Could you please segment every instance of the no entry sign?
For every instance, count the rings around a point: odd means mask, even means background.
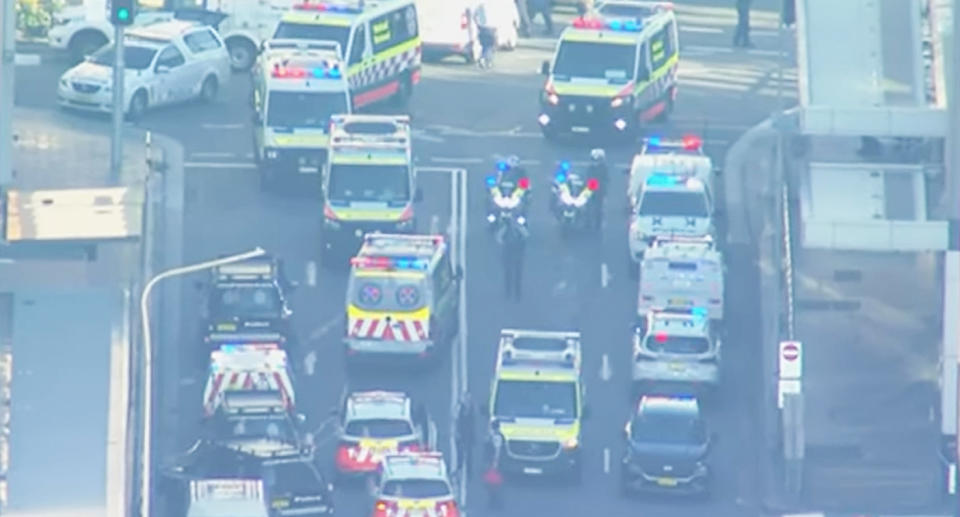
[[[780,379],[791,379],[798,380],[802,378],[802,343],[798,341],[784,341],[779,343],[779,373]]]

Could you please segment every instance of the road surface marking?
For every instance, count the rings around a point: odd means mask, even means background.
[[[681,25],[680,28],[681,33],[685,32],[705,34],[722,34],[725,32],[724,29],[716,27],[711,27],[692,25]]]
[[[16,260],[8,258],[0,258],[0,264],[15,264],[16,262]]]
[[[229,158],[239,156],[235,153],[229,152],[192,152],[188,154],[192,158]]]
[[[304,359],[304,369],[307,376],[313,376],[315,372],[315,368],[317,360],[317,355],[315,351],[310,351]]]
[[[707,55],[745,53],[752,56],[765,57],[779,57],[782,53],[778,50],[748,49],[742,49],[723,46],[693,45],[686,45],[681,48],[682,53],[698,55],[703,56]]]
[[[324,336],[331,330],[335,327],[340,324],[343,319],[343,315],[340,315],[328,321],[313,331],[309,336],[308,341],[312,342],[317,340]]]
[[[317,265],[315,261],[311,260],[306,263],[305,273],[307,285],[311,287],[315,287],[317,283]]]
[[[37,66],[41,64],[41,56],[38,54],[23,54],[17,53],[14,58],[14,62],[16,66]]]
[[[428,424],[428,442],[429,450],[436,450],[436,444],[438,437],[438,433],[437,426],[434,420],[431,419]]]
[[[431,157],[430,162],[441,163],[464,164],[471,164],[469,163],[478,164],[483,163],[483,160],[481,158],[459,157]]]
[[[600,376],[603,381],[609,381],[612,377],[612,371],[608,355],[603,353],[602,358],[602,362]]]
[[[238,123],[230,124],[213,124],[210,123],[206,124],[202,124],[202,129],[213,130],[233,130],[244,129],[246,126],[243,124],[236,124]]]
[[[605,474],[610,474],[611,458],[611,453],[609,448],[604,448],[603,453],[603,470]]]
[[[607,288],[612,277],[609,271],[608,265],[605,263],[601,263],[601,273],[600,271],[601,278],[601,284],[603,288]]]
[[[420,140],[437,143],[444,143],[445,139],[441,137],[427,134],[419,130],[414,130],[412,136],[414,140]]]
[[[256,165],[251,162],[184,162],[184,168],[191,169],[255,169]]]

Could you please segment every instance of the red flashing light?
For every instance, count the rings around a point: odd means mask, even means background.
[[[414,213],[412,204],[406,207],[400,215],[398,220],[402,222],[408,221],[413,218]]]
[[[586,184],[586,188],[591,191],[597,191],[599,188],[599,183],[598,179],[594,178],[589,178]]]
[[[436,510],[439,516],[444,517],[459,517],[459,512],[455,502],[453,501],[443,501],[436,504]]]
[[[394,505],[385,501],[380,500],[375,504],[374,509],[374,517],[387,517],[389,514],[389,510],[393,509]]]
[[[297,4],[293,7],[298,10],[326,11],[328,7],[324,4],[312,4],[308,2]]]
[[[667,334],[663,333],[658,333],[654,335],[654,339],[659,343],[663,343],[667,341],[669,339],[668,338]]]
[[[702,142],[701,138],[695,135],[688,135],[683,137],[682,143],[684,148],[688,150],[698,150],[702,147]]]
[[[324,217],[329,220],[333,220],[335,221],[339,219],[336,214],[328,204],[324,204],[323,213]]]
[[[572,25],[576,28],[591,29],[602,29],[606,27],[606,24],[602,20],[596,19],[591,19],[579,17],[574,20]]]
[[[528,177],[523,177],[518,180],[517,186],[521,189],[526,190],[530,188],[530,181]]]

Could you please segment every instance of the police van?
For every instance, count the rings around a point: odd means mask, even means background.
[[[491,421],[498,421],[504,440],[504,448],[500,457],[500,466],[504,471],[532,476],[567,476],[579,482],[582,463],[582,421],[586,416],[586,391],[582,376],[581,336],[579,332],[503,329],[498,346],[496,371],[491,390],[489,409]]]
[[[311,177],[319,181],[321,168],[325,165],[329,136],[329,124],[331,115],[352,112],[345,68],[341,61],[339,44],[333,42],[294,40],[271,40],[264,43],[264,49],[253,71],[253,92],[251,102],[254,112],[253,138],[254,142],[254,158],[260,171],[261,183],[264,187],[272,186],[283,177]]]
[[[353,256],[365,233],[378,231],[388,233],[412,233],[416,228],[414,204],[422,199],[422,193],[417,187],[416,170],[413,166],[410,121],[408,116],[339,115],[331,118],[331,137],[328,149],[328,162],[324,172],[322,191],[323,197],[322,251],[326,266],[346,251],[346,257]]]
[[[658,136],[646,139],[641,153],[635,156],[628,172],[629,176],[628,195],[630,199],[631,213],[628,233],[629,255],[628,266],[632,276],[637,274],[637,265],[656,238],[673,236],[696,237],[710,235],[715,238],[715,215],[718,215],[714,193],[713,176],[715,172],[709,157],[703,154],[701,140],[696,137],[685,137],[682,141],[662,140]]]
[[[724,285],[724,266],[721,253],[716,249],[711,236],[695,238],[674,237],[668,238],[658,238],[646,252],[640,266],[640,282],[638,306],[638,314],[641,318],[656,307],[703,307],[712,320],[722,321],[723,317]]]
[[[413,87],[420,81],[421,65],[421,44],[416,6],[414,0],[358,0],[357,3],[321,3],[306,2],[294,5],[293,9],[283,15],[273,35],[276,39],[303,39],[337,42],[343,52],[342,57],[347,63],[346,77],[349,84],[353,108],[358,109],[387,100],[395,100],[397,104],[404,105],[412,93]]]
[[[540,97],[540,112],[538,122],[545,137],[552,138],[565,134],[634,135],[640,126],[654,120],[666,118],[672,110],[677,94],[677,74],[679,59],[679,43],[676,17],[669,5],[661,2],[630,2],[634,9],[626,14],[617,13],[595,18],[578,18],[561,34],[552,63],[548,61],[542,63],[541,72],[548,78]]]
[[[367,234],[358,255],[351,259],[351,270],[347,289],[345,350],[348,362],[365,357],[404,358],[427,360],[435,358],[440,349],[450,346],[459,329],[460,270],[452,266],[448,245],[442,235]]]

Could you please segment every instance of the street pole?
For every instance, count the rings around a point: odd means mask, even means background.
[[[258,247],[250,251],[217,259],[171,269],[161,272],[148,281],[144,287],[140,299],[140,312],[144,362],[142,391],[143,395],[143,417],[141,461],[142,468],[141,479],[141,502],[140,517],[151,517],[152,457],[152,408],[153,397],[152,393],[153,381],[153,349],[150,320],[149,297],[154,287],[164,279],[210,269],[223,265],[258,257],[266,253],[264,249]]]
[[[14,0],[0,0],[0,192],[12,183],[13,123],[14,95],[15,51],[15,37],[16,29]]]
[[[123,136],[122,132],[125,108],[124,103],[124,70],[125,66],[124,59],[124,26],[117,24],[114,28],[114,45],[115,57],[113,70],[112,93],[112,127],[110,173],[111,178],[115,184],[119,185],[123,164]]]
[[[945,82],[947,90],[948,136],[945,147],[946,151],[946,162],[947,179],[945,183],[947,188],[948,212],[948,218],[960,222],[960,84],[957,84],[960,79],[960,0],[954,0],[952,12],[952,32],[950,36],[950,59],[945,62]],[[958,223],[953,230],[957,231]]]

